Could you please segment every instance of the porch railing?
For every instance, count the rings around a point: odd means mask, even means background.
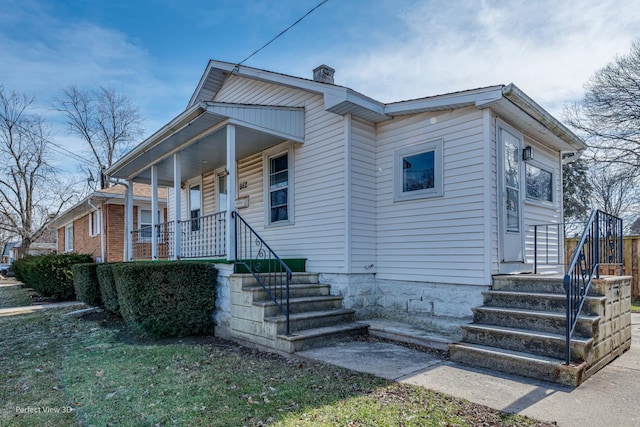
[[[152,242],[152,226],[147,226],[131,232],[132,236],[132,242],[133,250],[132,259],[153,259]],[[170,259],[173,255],[174,227],[173,223],[156,224],[156,230],[158,246],[157,255],[157,259]]]
[[[281,312],[286,318],[286,334],[290,335],[290,321],[289,288],[292,276],[292,272],[289,268],[235,210],[231,215],[235,222],[235,264],[234,269],[236,273],[250,273],[262,287]]]
[[[578,317],[590,288],[593,278],[599,278],[601,269],[608,266],[607,274],[622,274],[623,260],[623,236],[622,219],[600,211],[593,211],[578,243],[564,276],[564,286],[566,293],[566,326],[565,357],[567,366],[571,361],[571,339],[577,323]]]
[[[157,259],[174,259],[178,253],[178,258],[201,258],[222,257],[226,256],[226,226],[225,211],[211,214],[187,220],[178,221],[179,229],[181,236],[180,251],[176,252],[175,241],[175,225],[173,221],[155,225],[158,244]],[[147,226],[131,232],[132,236],[133,250],[132,259],[152,259],[152,226]]]
[[[190,219],[179,221],[181,236],[181,243],[180,258],[198,258],[226,256],[226,228],[225,211]]]

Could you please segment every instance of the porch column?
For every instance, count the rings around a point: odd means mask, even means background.
[[[157,175],[157,166],[153,165],[151,168],[151,211],[152,215],[151,222],[151,260],[158,260],[158,235],[156,231],[158,223],[158,198],[157,194],[158,190]]]
[[[227,177],[227,195],[226,218],[226,258],[231,261],[235,261],[235,224],[231,214],[235,210],[236,192],[236,130],[234,125],[228,124],[226,127],[226,163],[228,176]]]
[[[128,180],[125,195],[125,248],[124,261],[133,261],[133,239],[132,235],[133,227],[133,182]]]
[[[174,225],[174,259],[180,259],[181,253],[181,233],[180,229],[181,207],[181,156],[180,152],[173,153],[173,166],[174,182],[173,186],[174,206],[174,217],[173,221]]]

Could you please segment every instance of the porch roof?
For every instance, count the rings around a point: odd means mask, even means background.
[[[226,163],[226,137],[225,124],[236,124],[236,158],[242,158],[287,140],[303,143],[305,130],[304,125],[304,109],[296,107],[285,107],[221,103],[217,102],[199,102],[189,108],[140,144],[106,171],[109,177],[149,183],[151,178],[150,166],[157,165],[158,185],[173,186],[173,162],[172,155],[177,152],[181,152],[181,167],[185,177],[210,172]]]

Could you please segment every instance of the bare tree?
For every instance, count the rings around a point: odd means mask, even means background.
[[[29,112],[34,99],[13,91],[6,93],[3,86],[0,86],[0,229],[18,236],[22,241],[22,253],[27,253],[32,242],[42,235],[46,229],[50,218],[58,214],[74,196],[74,192],[60,186],[57,173],[48,163],[48,128],[42,118]]]
[[[565,120],[581,134],[592,149],[596,160],[624,164],[634,167],[636,173],[640,173],[640,39],[633,42],[630,51],[627,55],[617,57],[609,64],[597,72],[585,85],[585,95],[582,101],[565,109]]]
[[[134,145],[143,132],[141,115],[138,108],[134,106],[128,98],[112,89],[102,87],[95,91],[82,90],[72,85],[63,90],[63,97],[56,102],[57,109],[65,114],[70,130],[88,144],[96,161],[97,170],[110,167],[117,159]]]
[[[634,167],[625,165],[616,165],[604,163],[593,165],[589,175],[590,181],[593,189],[592,194],[595,205],[594,208],[600,209],[611,214],[627,220],[634,218],[640,205],[640,189],[638,185],[638,180]]]

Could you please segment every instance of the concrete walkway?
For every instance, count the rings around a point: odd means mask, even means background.
[[[312,349],[297,353],[299,357],[320,361],[357,371],[372,373],[381,377],[427,388],[506,412],[515,413],[546,421],[556,421],[559,426],[567,427],[606,426],[640,426],[640,323],[640,314],[634,313],[632,317],[632,344],[631,349],[597,373],[577,388],[573,388],[469,367],[444,360],[431,354],[384,342],[352,342],[335,344],[328,347]]]

